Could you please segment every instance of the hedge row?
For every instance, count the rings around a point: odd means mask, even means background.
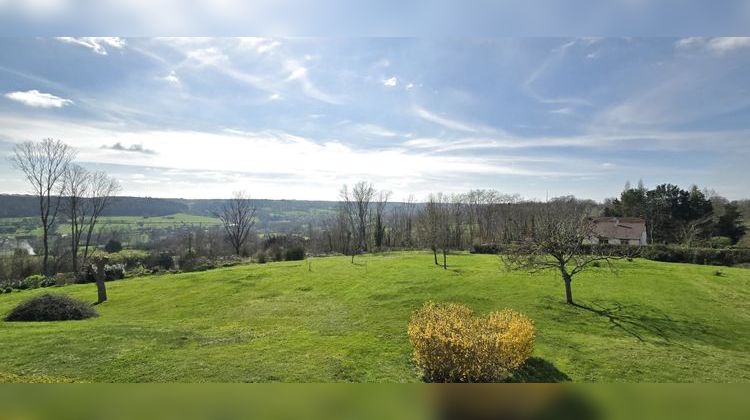
[[[724,248],[720,249],[714,248],[687,247],[675,245],[650,245],[639,247],[616,245],[588,245],[585,251],[593,253],[595,247],[597,252],[602,252],[616,256],[639,256],[650,260],[668,262],[689,263],[707,265],[719,265],[730,266],[750,263],[750,248]],[[507,246],[499,244],[484,244],[473,246],[471,252],[481,254],[501,254],[507,250]]]

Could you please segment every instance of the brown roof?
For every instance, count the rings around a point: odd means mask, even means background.
[[[596,235],[603,238],[627,240],[636,240],[641,238],[642,234],[646,229],[645,220],[640,218],[626,217],[616,218],[618,217],[599,217],[592,220],[594,224],[594,230]]]

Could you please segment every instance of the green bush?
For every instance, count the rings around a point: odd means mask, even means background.
[[[65,295],[53,294],[45,294],[31,298],[23,302],[17,306],[5,317],[5,321],[46,321],[79,320],[94,317],[98,315],[91,305]]]
[[[169,270],[174,268],[174,260],[172,256],[167,253],[161,252],[163,253],[155,253],[151,254],[146,258],[145,263],[146,267],[153,269],[158,269]]]
[[[42,284],[46,278],[42,275],[36,274],[35,275],[31,275],[23,279],[22,281],[18,283],[17,288],[20,289],[33,289],[37,288],[42,287]]]
[[[148,275],[152,274],[151,270],[146,268],[142,265],[138,265],[126,272],[126,276],[129,277],[136,277]]]
[[[78,279],[75,273],[56,273],[52,278],[55,285],[60,286],[77,283]]]
[[[127,249],[119,252],[106,255],[110,264],[124,264],[126,269],[127,270],[135,268],[139,265],[143,265],[149,256],[148,252],[140,250],[133,250]]]
[[[179,267],[181,271],[188,272],[192,272],[205,271],[216,267],[215,263],[206,257],[200,257],[193,253],[188,253],[180,257],[179,262]]]
[[[718,237],[714,237],[710,238],[709,242],[709,246],[712,248],[727,248],[733,245],[732,239],[728,237],[720,236],[716,236]]]
[[[121,251],[122,249],[122,245],[119,241],[112,239],[111,239],[104,245],[104,250],[109,253],[116,253]]]
[[[665,245],[652,245],[641,248],[641,255],[645,258],[657,261],[688,263],[708,265],[719,265],[730,266],[750,262],[750,249],[744,249],[724,248],[720,249],[714,248],[693,248]]]
[[[285,260],[289,261],[304,260],[305,256],[305,248],[300,245],[296,246],[293,246],[285,250]]]

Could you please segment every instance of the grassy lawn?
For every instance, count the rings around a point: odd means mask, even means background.
[[[578,276],[573,285],[574,297],[584,308],[565,305],[561,280],[553,273],[506,272],[496,257],[485,255],[451,255],[447,271],[434,267],[429,254],[414,252],[358,257],[354,266],[347,257],[316,258],[308,261],[241,266],[200,273],[146,277],[108,283],[110,301],[97,308],[101,316],[92,320],[44,323],[0,323],[0,380],[61,380],[119,382],[178,381],[304,381],[363,381],[408,382],[421,380],[412,363],[406,327],[410,314],[426,300],[463,302],[480,313],[508,307],[525,313],[535,321],[537,332],[535,359],[574,381],[688,382],[699,381],[733,382],[750,380],[750,269],[721,268],[724,276],[715,276],[716,267],[643,261],[619,262],[617,275],[599,267]],[[18,302],[49,289],[0,294],[0,314],[4,315]],[[91,301],[96,297],[95,285],[76,285],[53,290]]]

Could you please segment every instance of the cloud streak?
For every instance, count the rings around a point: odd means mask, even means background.
[[[74,101],[67,99],[48,93],[44,93],[34,89],[35,90],[23,91],[18,91],[6,93],[4,96],[9,99],[23,104],[30,107],[43,108],[61,108],[68,105],[72,105]]]
[[[117,37],[58,37],[57,40],[66,43],[81,46],[90,49],[95,53],[101,55],[108,55],[108,48],[121,49],[128,45],[124,39]]]
[[[125,152],[129,152],[146,154],[153,155],[157,153],[153,150],[147,149],[141,144],[135,144],[128,146],[123,146],[123,143],[118,142],[110,146],[105,145],[100,148],[106,149]]]

